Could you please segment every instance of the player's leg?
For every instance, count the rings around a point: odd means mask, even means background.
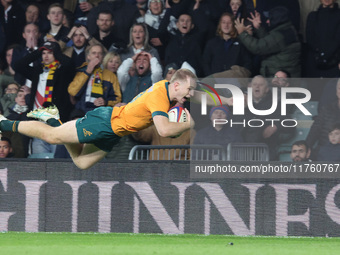
[[[108,153],[100,149],[93,144],[65,144],[65,146],[70,154],[71,157],[74,163],[78,168],[82,169],[86,169],[92,166],[96,163],[104,158],[107,154]]]
[[[69,153],[74,162],[79,168],[83,169],[87,169],[106,156],[108,152],[105,152],[107,148],[105,146],[105,150],[100,149],[92,143],[88,145],[87,140],[82,142],[84,144],[80,144],[79,138],[79,134],[83,135],[83,131],[78,133],[79,130],[83,130],[83,127],[80,127],[78,131],[76,125],[77,121],[75,120],[62,124],[59,119],[59,113],[58,109],[54,106],[46,108],[38,109],[27,114],[30,117],[39,119],[46,122],[54,130],[57,135],[55,135],[52,137],[42,137],[50,142],[53,142],[58,144],[62,141]],[[29,124],[20,125],[22,124],[20,122],[19,128],[19,132],[26,132],[29,128]],[[94,126],[98,127],[98,123],[97,120],[91,121],[89,116],[81,121],[87,123],[89,120]],[[100,115],[107,116],[108,123],[110,120],[110,111],[105,111],[98,114]],[[84,135],[89,137],[93,134],[87,130]],[[32,136],[32,133],[26,135]],[[104,117],[105,121],[107,119]],[[85,125],[86,129],[88,127]],[[109,114],[105,115],[104,113]],[[93,131],[94,133],[98,132]]]
[[[71,121],[64,124],[58,127],[52,127],[46,124],[39,121],[19,121],[17,128],[17,132],[30,137],[40,139],[48,143],[53,144],[79,143],[75,123],[75,121]]]
[[[76,120],[67,122],[62,125],[58,127],[52,127],[38,121],[23,121],[19,123],[18,128],[18,132],[25,135],[38,138],[52,144],[64,144],[70,155],[75,165],[81,169],[86,169],[92,166],[97,162],[104,158],[107,153],[101,150],[94,145],[90,144],[79,144],[79,142],[76,127]]]

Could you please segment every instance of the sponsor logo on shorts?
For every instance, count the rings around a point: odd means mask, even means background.
[[[92,134],[92,132],[88,131],[84,128],[83,127],[84,136],[86,137],[87,136],[91,136]]]

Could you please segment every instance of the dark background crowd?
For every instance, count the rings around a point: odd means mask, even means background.
[[[122,106],[154,83],[163,79],[170,79],[175,70],[186,67],[202,78],[238,78],[248,80],[247,85],[240,85],[241,89],[252,88],[252,100],[254,108],[262,110],[269,109],[272,104],[272,88],[280,88],[292,86],[291,78],[313,78],[306,83],[293,85],[308,88],[312,96],[311,101],[318,103],[318,110],[311,120],[308,133],[305,138],[305,150],[312,148],[308,158],[315,160],[339,160],[340,153],[328,153],[328,151],[339,151],[340,90],[340,10],[336,0],[112,0],[38,0],[34,1],[0,0],[0,111],[6,117],[13,120],[27,120],[26,112],[53,104],[59,108],[61,121],[80,118],[87,112],[101,106]],[[224,119],[233,118],[229,107],[213,107],[210,112],[206,127],[197,131],[196,136],[185,133],[177,138],[160,138],[155,128],[151,127],[136,134],[124,137],[108,157],[125,160],[132,146],[139,143],[156,145],[205,144],[215,143],[226,147],[231,142],[265,143],[270,147],[270,160],[279,160],[279,146],[284,140],[293,142],[296,130],[286,130],[278,125],[267,125],[257,128],[232,128],[224,126],[212,126],[209,120],[219,118]],[[50,154],[54,157],[68,157],[64,147],[47,144],[43,141],[14,134],[4,134],[8,154],[0,157],[24,157]],[[265,118],[256,116],[246,109],[245,120]],[[283,119],[278,109],[270,118]],[[319,78],[329,78],[323,84]],[[294,114],[294,109],[290,109],[288,114]]]

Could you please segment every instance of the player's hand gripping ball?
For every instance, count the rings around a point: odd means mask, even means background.
[[[186,122],[187,120],[187,115],[183,107],[179,106],[171,107],[168,113],[168,117],[170,122]]]
[[[183,107],[179,106],[171,107],[168,113],[168,117],[170,122],[187,122],[187,115]],[[181,135],[179,135],[171,137],[172,138],[176,138],[180,136]]]

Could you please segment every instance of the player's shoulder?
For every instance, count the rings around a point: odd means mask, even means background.
[[[166,80],[162,80],[160,81],[155,83],[149,88],[149,92],[156,91],[160,93],[164,93],[164,92],[168,91],[168,81]]]

